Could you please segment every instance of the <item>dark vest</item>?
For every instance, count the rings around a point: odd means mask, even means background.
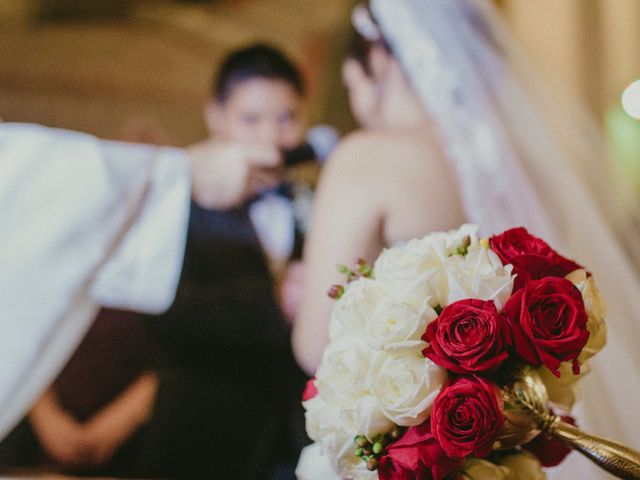
[[[175,301],[167,313],[155,319],[155,330],[159,339],[161,353],[165,353],[156,409],[157,420],[169,425],[157,434],[172,438],[171,444],[160,447],[168,455],[164,473],[166,477],[198,478],[258,479],[267,478],[274,465],[295,459],[295,449],[291,445],[292,412],[296,410],[304,380],[292,357],[288,331],[276,302],[274,285],[260,244],[245,208],[224,212],[205,210],[193,205],[192,209],[182,274]],[[216,461],[228,466],[224,471],[216,471]],[[161,417],[182,417],[178,421]]]

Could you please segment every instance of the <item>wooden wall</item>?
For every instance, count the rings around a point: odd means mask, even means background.
[[[125,17],[97,16],[91,20],[44,21],[36,14],[39,5],[53,0],[1,0],[0,5],[0,117],[6,120],[29,121],[88,131],[109,138],[137,136],[180,145],[202,138],[205,134],[201,111],[216,63],[231,49],[255,40],[265,40],[278,44],[300,64],[310,82],[309,121],[328,121],[345,130],[353,126],[339,76],[340,61],[346,41],[350,9],[357,0],[220,0],[212,2],[117,0],[127,5]],[[603,113],[625,84],[640,72],[640,0],[498,0],[516,34],[544,70],[589,104],[597,114]],[[64,0],[86,4],[105,0]]]
[[[210,79],[218,62],[229,50],[256,40],[267,41],[279,45],[300,65],[308,80],[310,121],[329,121],[346,126],[350,124],[337,71],[352,2],[348,0],[270,0],[221,1],[197,5],[169,1],[133,2],[127,18],[100,18],[66,21],[41,21],[34,14],[34,0],[7,0],[13,5],[0,7],[0,117],[8,121],[26,121],[87,131],[108,138],[152,138],[168,143],[182,145],[204,137],[202,109],[208,95]],[[333,99],[329,105],[325,98]]]

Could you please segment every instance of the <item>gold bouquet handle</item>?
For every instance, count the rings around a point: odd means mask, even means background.
[[[563,421],[557,416],[546,413],[539,416],[539,423],[543,432],[558,439],[572,448],[578,451],[605,470],[621,479],[640,480],[640,452],[639,452],[613,441],[583,432],[576,427]]]
[[[614,441],[586,433],[551,413],[548,408],[548,398],[546,389],[538,374],[530,369],[526,368],[517,373],[514,380],[504,392],[505,401],[516,408],[508,417],[519,418],[513,413],[527,412],[533,421],[531,426],[538,429],[546,434],[559,440],[568,446],[584,455],[600,467],[618,478],[632,480],[640,480],[640,452],[632,449]]]

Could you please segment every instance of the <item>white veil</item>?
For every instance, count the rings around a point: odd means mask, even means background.
[[[640,317],[635,302],[640,296],[640,285],[634,265],[621,246],[620,238],[630,233],[623,227],[624,211],[616,207],[602,134],[577,107],[565,98],[560,102],[540,83],[491,4],[483,0],[371,0],[371,11],[383,35],[430,116],[437,126],[445,152],[455,167],[466,215],[486,233],[498,232],[510,227],[522,225],[592,271],[608,306],[609,345],[590,362],[592,371],[580,383],[581,399],[577,407],[579,425],[592,432],[613,438],[636,448],[640,448],[640,431],[637,427],[635,405],[640,399]],[[604,472],[592,469],[588,461],[573,454],[571,459],[559,468],[560,478],[605,478]]]

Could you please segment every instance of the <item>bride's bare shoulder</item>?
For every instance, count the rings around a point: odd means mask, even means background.
[[[354,215],[359,221],[370,220],[382,237],[382,243],[388,245],[424,234],[429,231],[450,229],[461,223],[464,218],[462,207],[459,201],[455,176],[447,159],[442,153],[430,132],[421,131],[401,132],[365,132],[353,133],[346,137],[328,161],[321,178],[318,198],[325,208],[320,209],[335,217],[336,213],[346,211],[350,216],[344,223],[352,225]]]
[[[395,178],[404,172],[408,174],[423,173],[442,169],[442,156],[430,135],[414,131],[407,132],[383,131],[367,131],[361,130],[350,134],[345,137],[329,160],[329,169],[348,175],[352,172],[359,175],[367,175],[367,173],[378,176],[385,172],[393,172]]]

